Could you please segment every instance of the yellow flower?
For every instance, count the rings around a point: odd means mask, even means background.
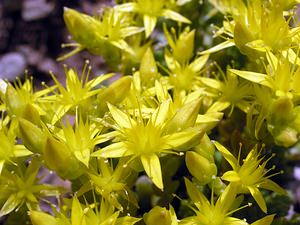
[[[57,59],[59,60],[63,60],[79,52],[85,48],[94,53],[97,54],[105,55],[105,50],[110,51],[112,46],[130,53],[132,53],[132,51],[124,39],[127,37],[143,31],[143,28],[131,26],[131,18],[127,17],[124,13],[117,11],[113,8],[106,8],[101,18],[97,19],[83,13],[80,13],[73,9],[65,8],[64,11],[64,20],[68,29],[71,34],[73,38],[77,43],[66,44],[62,46],[67,47],[72,46],[76,47],[73,51]]]
[[[70,217],[68,214],[66,215],[62,212],[56,212],[54,217],[44,212],[31,210],[29,213],[30,219],[33,225],[110,225],[121,224],[132,225],[138,222],[140,219],[129,216],[119,217],[120,212],[118,211],[115,212],[114,207],[107,202],[102,199],[100,206],[93,204],[85,206],[82,205],[76,196],[74,196],[72,202],[70,212]]]
[[[250,192],[253,197],[263,212],[267,213],[267,209],[265,201],[259,189],[261,188],[277,192],[281,194],[286,194],[285,190],[283,189],[273,181],[269,179],[270,176],[274,176],[276,174],[268,175],[267,177],[267,173],[271,170],[275,168],[273,166],[270,170],[265,170],[266,165],[269,159],[262,163],[263,157],[259,158],[259,152],[256,145],[248,154],[244,160],[242,165],[240,165],[239,158],[237,160],[232,154],[232,153],[219,143],[215,142],[215,146],[221,153],[226,160],[231,166],[233,170],[225,172],[222,177],[222,179],[230,182],[230,184],[237,186],[237,190],[242,193],[246,193]]]
[[[20,144],[16,144],[16,136],[14,128],[9,128],[5,126],[1,127],[1,124],[0,126],[0,175],[5,164],[6,163],[10,163],[14,164],[14,158],[28,156],[32,154],[25,146]],[[0,121],[0,123],[3,123],[3,121]]]
[[[169,113],[169,101],[165,101],[153,112],[147,120],[141,117],[141,115],[134,118],[130,115],[123,112],[112,105],[108,104],[110,112],[115,123],[114,127],[119,133],[119,140],[121,141],[109,145],[93,153],[92,156],[108,158],[116,158],[128,156],[131,156],[130,161],[136,158],[140,159],[146,173],[153,182],[158,188],[163,189],[163,185],[161,167],[159,159],[159,155],[170,153],[178,154],[178,151],[184,151],[189,149],[191,141],[201,135],[201,132],[192,128],[193,124],[196,120],[198,112],[196,112],[187,120],[194,120],[190,127],[184,128],[173,124],[183,122],[177,120],[168,125],[167,121]],[[167,129],[173,132],[166,132]]]
[[[86,64],[80,78],[74,69],[66,69],[65,76],[66,74],[66,87],[63,86],[51,72],[52,79],[55,81],[57,89],[60,92],[54,91],[54,95],[44,98],[53,103],[57,106],[55,113],[52,119],[51,123],[54,124],[70,111],[75,111],[75,109],[82,108],[81,115],[85,115],[90,108],[92,102],[91,98],[99,93],[101,90],[100,88],[96,89],[93,89],[99,85],[99,84],[113,76],[113,74],[108,74],[99,76],[91,80],[89,78],[91,68]]]
[[[146,39],[150,36],[154,29],[157,22],[158,17],[164,17],[169,18],[176,21],[186,23],[191,23],[189,20],[178,13],[169,9],[165,9],[165,0],[136,0],[136,2],[128,3],[126,3],[116,6],[116,9],[120,11],[127,12],[135,12],[143,15],[144,26],[146,34]]]
[[[189,217],[183,219],[179,224],[182,225],[249,225],[245,220],[237,218],[231,216],[231,214],[239,210],[248,206],[248,205],[243,206],[239,208],[233,208],[236,204],[236,198],[237,190],[235,186],[230,184],[226,188],[218,198],[216,202],[214,202],[213,193],[210,201],[204,196],[202,192],[197,189],[197,188],[192,182],[185,178],[185,182],[188,194],[195,205],[197,207],[193,209],[197,215]],[[273,219],[274,215],[269,215],[253,223],[253,225],[270,225]]]
[[[237,76],[229,70],[226,75],[220,70],[221,74],[225,81],[220,81],[216,79],[204,77],[200,77],[199,80],[204,84],[209,87],[212,95],[214,95],[214,91],[218,91],[217,97],[219,97],[210,107],[207,112],[213,112],[222,111],[231,106],[231,113],[234,107],[237,107],[243,111],[247,113],[251,107],[250,105],[250,101],[253,97],[252,98],[253,93],[251,84],[243,80],[239,80]]]

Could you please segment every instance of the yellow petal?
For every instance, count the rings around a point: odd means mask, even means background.
[[[229,151],[222,145],[216,141],[214,141],[214,143],[217,149],[221,152],[223,156],[226,160],[232,167],[235,171],[238,169],[239,165],[237,159],[232,155],[230,151]]]
[[[191,22],[190,20],[176,12],[168,9],[164,9],[163,11],[162,9],[162,16],[166,16],[165,17],[179,22],[186,23],[190,24]]]
[[[261,193],[258,188],[254,187],[248,186],[248,188],[251,194],[261,209],[264,213],[267,213],[267,207],[264,199]]]
[[[190,129],[185,131],[175,133],[168,135],[164,136],[165,142],[166,144],[165,149],[173,149],[171,148],[178,150],[183,151],[187,150],[193,146],[193,145],[194,144],[189,142],[193,142],[194,139],[196,139],[200,141],[201,137],[202,134],[203,136],[203,133],[194,129]]]
[[[79,201],[78,201],[77,197],[73,197],[72,205],[72,209],[71,216],[72,225],[86,225],[86,222],[84,218],[84,213]]]
[[[271,180],[270,179],[266,179],[263,183],[261,183],[259,187],[265,189],[273,191],[283,195],[286,195],[287,194],[286,190],[285,190],[282,188],[277,184]]]
[[[199,54],[203,55],[207,54],[211,54],[212,53],[217,52],[226,48],[234,46],[235,44],[233,39],[229,39],[231,40],[228,40],[217,45],[209,49],[198,53]]]
[[[230,182],[236,182],[240,181],[240,178],[237,172],[233,171],[228,171],[224,173],[222,177],[222,179]]]
[[[229,71],[245,79],[255,83],[263,85],[270,88],[273,88],[273,85],[271,81],[269,76],[265,74],[248,71],[242,71],[233,69],[229,69]]]
[[[272,222],[274,218],[275,214],[271,215],[270,215],[263,217],[264,218],[258,220],[253,223],[250,224],[253,225],[270,225]]]
[[[155,27],[157,22],[157,18],[153,16],[150,16],[145,14],[143,17],[144,24],[146,37],[147,39],[150,36],[153,31]]]
[[[166,100],[168,101],[164,101],[154,112],[151,117],[152,123],[153,121],[154,126],[159,126],[163,124],[166,120],[169,113],[170,101]]]
[[[131,128],[135,123],[135,121],[131,119],[129,115],[123,112],[114,106],[112,104],[108,103],[108,107],[111,114],[116,123],[122,128]]]
[[[191,68],[194,72],[198,72],[199,71],[203,68],[207,61],[209,57],[209,54],[205,54],[205,55],[199,57],[194,60],[189,66],[189,68]]]
[[[162,176],[161,167],[160,163],[159,158],[156,154],[144,154],[146,155],[141,155],[141,161],[145,170],[146,173],[152,181],[159,189],[163,190],[163,185]]]
[[[117,158],[132,155],[133,153],[133,152],[129,150],[124,142],[117,142],[119,143],[114,143],[107,146],[106,147],[91,154],[91,156],[95,157],[112,158]]]

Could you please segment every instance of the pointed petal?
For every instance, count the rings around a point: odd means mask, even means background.
[[[77,197],[73,197],[72,205],[71,216],[72,225],[81,225],[85,224],[85,221],[83,217],[84,215],[84,213],[79,201],[78,201]]]
[[[143,17],[144,24],[146,37],[147,39],[150,36],[153,31],[155,27],[157,22],[157,18],[153,16],[150,16],[145,14]]]
[[[7,200],[4,204],[0,211],[0,218],[5,215],[9,214],[11,212],[16,208],[17,208],[18,205],[21,204],[21,199],[16,196],[15,194],[11,194]]]
[[[135,123],[136,122],[129,117],[131,116],[123,112],[116,107],[109,103],[107,103],[108,105],[109,110],[112,116],[115,121],[120,127],[121,128],[131,128]]]
[[[91,154],[91,156],[95,157],[112,158],[117,158],[131,155],[135,154],[133,152],[129,150],[124,142],[117,142],[119,143],[114,143],[109,145],[102,149]]]
[[[124,28],[120,31],[121,33],[121,37],[125,38],[126,37],[139,33],[145,30],[144,29],[143,27],[139,27],[131,26],[129,27]]]
[[[163,190],[163,185],[162,176],[161,167],[160,163],[159,158],[156,154],[152,153],[154,154],[149,154],[141,155],[141,161],[145,170],[146,173],[152,181],[159,189]]]
[[[287,194],[286,190],[285,190],[282,188],[277,184],[271,180],[270,179],[266,179],[264,182],[259,185],[259,187],[265,189],[273,191],[283,195],[286,195]]]
[[[155,126],[159,126],[163,124],[166,121],[167,117],[169,114],[170,101],[166,100],[168,101],[164,101],[154,112],[151,117],[151,119],[153,123]]]
[[[273,85],[271,81],[269,76],[265,74],[248,71],[242,71],[233,69],[229,69],[229,71],[245,79],[255,83],[260,84],[264,86],[268,87],[272,89],[273,87]]]
[[[205,54],[205,55],[199,57],[194,60],[189,66],[189,68],[191,68],[194,72],[198,72],[199,71],[203,68],[207,61],[209,57],[209,54]]]
[[[264,213],[267,213],[267,207],[264,199],[261,193],[258,188],[250,186],[248,186],[248,188],[251,194],[261,209]]]
[[[46,213],[38,211],[30,211],[29,214],[30,219],[33,225],[57,225],[58,223],[58,221],[52,216]]]
[[[186,150],[188,149],[184,148],[184,145],[199,135],[199,136],[202,135],[202,132],[200,132],[194,129],[188,129],[188,130],[167,135],[163,137],[165,140],[166,146],[164,146],[166,150],[167,149]]]
[[[191,200],[195,203],[199,203],[201,205],[210,205],[209,201],[207,199],[203,194],[202,192],[198,190],[192,182],[186,178],[184,178],[185,183],[187,191],[188,194]]]
[[[221,178],[223,179],[221,180],[225,180],[231,182],[236,182],[240,181],[240,178],[237,172],[235,171],[229,171],[225,172]]]
[[[272,222],[274,218],[275,214],[271,215],[270,215],[263,217],[264,218],[258,220],[253,223],[250,224],[253,225],[270,225]]]
[[[0,174],[1,174],[5,161],[6,160],[0,160]]]
[[[15,157],[19,157],[26,156],[34,154],[33,153],[27,149],[24,145],[15,145],[14,148],[14,155]]]
[[[244,220],[233,217],[225,217],[223,224],[224,225],[248,225],[248,223]]]
[[[186,23],[190,24],[191,22],[190,20],[178,13],[174,11],[167,9],[163,9],[162,12],[162,16],[164,16],[165,17],[179,22]]]
[[[137,9],[137,4],[135,3],[123,3],[125,4],[121,4],[114,7],[116,10],[124,12],[135,12]]]
[[[235,44],[233,39],[229,39],[231,40],[228,40],[217,45],[209,49],[198,53],[199,54],[203,55],[208,54],[214,53],[224,49],[230,47],[234,46]]]
[[[232,167],[235,171],[238,169],[239,165],[237,159],[232,155],[230,151],[229,151],[222,145],[218,142],[216,141],[214,141],[214,143],[216,147],[221,153],[226,160]]]

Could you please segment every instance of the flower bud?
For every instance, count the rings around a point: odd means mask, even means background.
[[[7,109],[8,112],[10,116],[18,116],[22,115],[23,107],[24,107],[24,103],[18,94],[17,90],[11,85],[9,84],[6,89],[5,98],[6,101],[5,101]]]
[[[97,99],[99,101],[99,105],[100,111],[105,110],[107,110],[107,102],[108,102],[114,105],[120,102],[126,97],[128,92],[129,92],[132,80],[133,79],[129,76],[124,76],[119,79],[111,84],[108,88],[104,89],[103,91],[98,94]]]
[[[57,225],[58,223],[58,222],[55,218],[50,215],[43,212],[37,211],[30,211],[29,214],[30,219],[32,224],[35,225]]]
[[[20,118],[19,123],[19,128],[20,136],[23,142],[24,146],[34,153],[42,153],[46,138],[46,136],[42,131],[42,130],[32,123],[26,119]]]
[[[158,206],[156,206],[149,211],[149,212],[144,215],[144,220],[146,225],[152,225],[156,224],[163,225],[171,225],[172,223],[172,219],[169,211],[165,208]]]
[[[193,56],[194,44],[195,30],[189,31],[191,32],[186,31],[180,34],[179,38],[178,39],[175,44],[175,48],[173,50],[173,55],[176,60],[180,63],[182,64],[188,62],[191,58]]]
[[[141,61],[140,67],[139,72],[140,70],[140,75],[143,85],[148,86],[154,84],[155,80],[158,76],[158,72],[155,59],[152,52],[151,48],[148,48],[145,53]]]
[[[193,127],[197,118],[199,111],[199,109],[201,104],[201,100],[202,99],[198,98],[186,104],[176,112],[176,113],[166,126],[165,131],[166,129],[166,133],[170,133],[177,132],[184,129],[191,127]]]
[[[90,48],[95,47],[98,40],[97,35],[96,33],[99,28],[100,24],[97,20],[90,16],[82,13],[80,13],[75,10],[68,8],[64,7],[64,13],[63,17],[68,30],[71,34],[74,40],[80,44],[88,48]]]
[[[22,118],[23,118],[33,123],[34,124],[38,125],[40,122],[40,116],[38,111],[35,107],[30,104],[26,104],[23,110],[22,114]]]
[[[292,100],[286,96],[282,96],[274,101],[271,106],[270,109],[270,118],[267,122],[273,125],[276,126],[286,125],[289,122],[293,120],[294,120],[294,115],[293,110],[294,106]]]
[[[80,163],[75,157],[69,149],[61,142],[57,140],[52,137],[47,137],[46,142],[44,150],[44,156],[46,164],[48,168],[57,172],[57,174],[63,178],[68,179],[75,179],[80,176],[84,172],[83,170],[83,166],[80,165]]]
[[[205,133],[201,140],[199,145],[198,145],[194,148],[195,152],[196,152],[200,155],[206,158],[209,162],[213,163],[214,161],[214,157],[215,147],[206,133]]]
[[[196,178],[200,181],[200,183],[204,185],[210,182],[217,173],[217,168],[215,164],[210,162],[209,161],[209,160],[195,152],[191,151],[187,151],[186,154],[185,161],[186,159],[186,165],[190,173]]]
[[[271,132],[275,140],[275,143],[280,146],[289,147],[297,143],[298,139],[298,132],[294,129],[290,127],[276,127]]]

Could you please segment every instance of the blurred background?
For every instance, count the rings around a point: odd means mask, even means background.
[[[66,64],[69,66],[76,66],[79,71],[86,58],[90,59],[92,56],[85,51],[62,62],[57,62],[56,58],[63,54],[66,50],[61,48],[61,43],[68,43],[68,34],[63,19],[63,7],[69,7],[91,14],[96,14],[95,10],[100,8],[104,5],[112,4],[112,1],[98,0],[0,0],[0,79],[14,80],[15,77],[20,77],[24,76],[24,71],[27,70],[29,75],[34,77],[35,82],[46,81],[50,81],[49,70],[53,71],[60,78],[63,74],[63,68],[62,64]],[[99,57],[94,57],[91,61],[95,73],[101,73],[101,68],[105,68],[103,60]]]

